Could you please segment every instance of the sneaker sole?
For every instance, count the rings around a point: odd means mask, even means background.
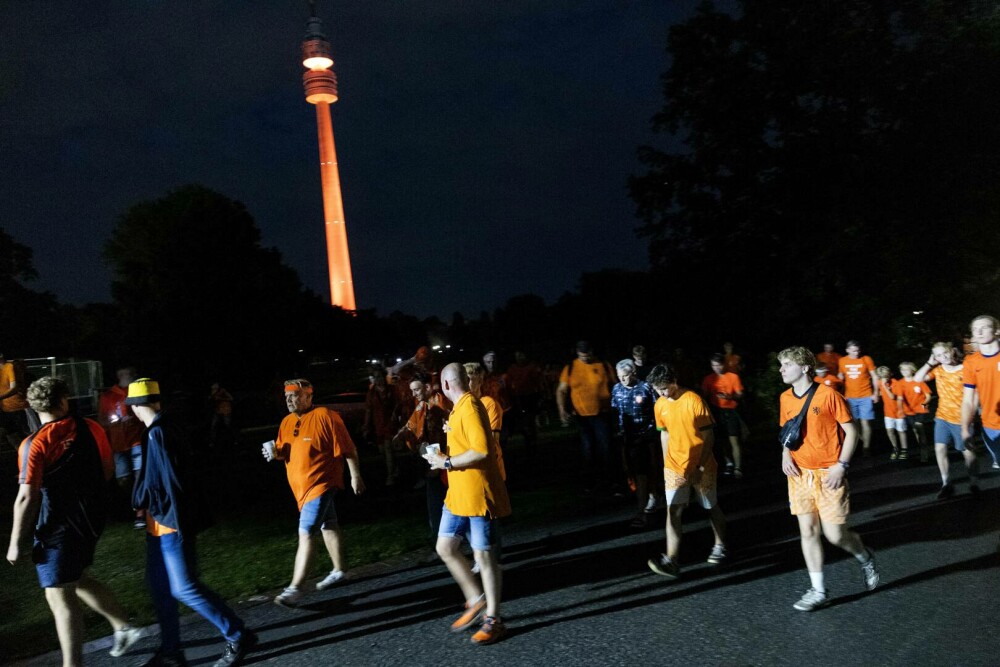
[[[459,625],[453,624],[450,629],[454,633],[462,632],[467,630],[480,621],[485,614],[486,606],[484,603],[481,608],[466,622]]]
[[[506,636],[506,630],[496,634],[488,639],[478,640],[473,637],[470,638],[470,642],[476,645],[482,646],[483,645],[489,645],[498,642]]]
[[[651,571],[659,575],[672,580],[675,580],[679,578],[679,573],[669,573],[659,568],[659,567],[655,562],[651,561],[647,561],[647,564]]]
[[[297,608],[302,603],[299,601],[292,602],[286,601],[280,601],[277,599],[272,600],[276,605],[284,608],[293,609]]]
[[[797,602],[793,607],[796,610],[804,612],[810,612],[818,610],[824,608],[830,604],[829,600],[828,600],[821,603],[819,603],[810,607],[800,607]]]

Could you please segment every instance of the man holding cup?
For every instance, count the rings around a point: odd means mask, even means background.
[[[452,363],[443,369],[441,375],[442,392],[455,404],[448,421],[448,455],[429,447],[424,455],[433,470],[447,470],[448,486],[438,535],[437,552],[460,587],[466,600],[464,611],[451,625],[452,632],[464,631],[482,620],[481,626],[471,639],[475,644],[490,644],[502,638],[507,633],[499,615],[502,572],[495,550],[497,531],[496,520],[511,514],[509,498],[499,469],[499,449],[491,431],[488,417],[482,403],[469,392],[469,378],[462,364]],[[459,549],[463,537],[469,541],[480,569],[482,585]]]
[[[334,502],[335,492],[344,487],[344,460],[350,470],[352,490],[357,494],[363,493],[365,486],[361,476],[358,456],[353,442],[340,416],[329,408],[313,405],[313,386],[307,379],[293,379],[285,382],[284,388],[286,404],[290,414],[281,422],[277,440],[265,443],[262,452],[267,462],[277,459],[285,462],[287,478],[300,510],[297,550],[291,584],[273,600],[281,606],[298,606],[303,595],[301,588],[307,576],[314,552],[314,537],[320,532],[333,565],[332,571],[316,585],[316,590],[323,590],[345,579],[343,548]]]

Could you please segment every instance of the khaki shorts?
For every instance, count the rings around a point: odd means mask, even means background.
[[[669,468],[664,468],[665,488],[665,499],[668,506],[687,506],[693,493],[699,505],[705,509],[712,509],[717,503],[717,481],[715,471],[702,475],[698,482],[693,484],[682,477]]]
[[[833,524],[846,524],[850,509],[848,481],[845,477],[840,488],[833,490],[828,489],[822,484],[830,472],[826,469],[800,469],[799,477],[788,476],[788,491],[791,514],[800,515],[817,513],[822,522]]]

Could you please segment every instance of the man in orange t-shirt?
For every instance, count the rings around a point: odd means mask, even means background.
[[[972,343],[976,345],[978,351],[966,357],[963,363],[963,381],[964,387],[961,420],[961,435],[967,446],[973,434],[972,425],[978,409],[981,409],[982,429],[982,439],[993,459],[993,468],[1000,468],[998,461],[1000,454],[1000,342],[997,337],[1000,332],[1000,321],[989,315],[980,315],[971,323]]]
[[[778,353],[782,381],[791,388],[780,396],[779,421],[780,427],[801,415],[808,401],[801,445],[793,451],[785,446],[782,451],[782,470],[787,476],[791,513],[798,518],[802,550],[812,586],[793,607],[801,611],[813,611],[830,603],[823,572],[824,557],[821,535],[825,535],[830,542],[853,555],[860,565],[867,590],[872,590],[880,583],[880,577],[874,555],[863,543],[859,535],[846,526],[850,511],[849,490],[846,476],[857,441],[857,430],[844,398],[828,387],[815,383],[811,376],[817,361],[811,351],[803,347],[792,347]]]
[[[915,364],[907,361],[900,364],[899,368],[902,378],[899,382],[899,393],[903,399],[903,412],[908,428],[914,433],[920,452],[920,459],[922,463],[927,463],[930,458],[931,447],[928,441],[929,437],[926,431],[927,425],[931,424],[933,419],[928,406],[932,398],[931,390],[926,383],[914,381],[914,376],[917,369]]]
[[[878,379],[875,372],[876,366],[871,357],[860,355],[860,343],[851,339],[846,346],[847,356],[840,359],[838,363],[838,376],[845,384],[844,396],[847,400],[851,413],[856,422],[860,422],[863,454],[867,455],[870,451],[872,436],[872,423],[875,417],[874,406],[879,400],[879,393],[877,389]]]
[[[284,461],[289,484],[299,509],[298,545],[291,583],[273,601],[282,606],[298,606],[303,595],[300,588],[305,582],[314,552],[314,537],[320,532],[334,569],[316,585],[317,590],[323,590],[345,579],[342,539],[334,502],[336,491],[344,489],[344,460],[350,470],[352,490],[359,495],[365,490],[355,446],[339,414],[329,408],[313,405],[313,386],[308,380],[300,378],[284,382],[285,398],[289,413],[280,424],[277,441],[265,444],[262,452],[267,461],[275,459]]]
[[[677,371],[671,365],[658,365],[649,372],[647,382],[660,397],[654,405],[655,424],[660,433],[664,467],[664,484],[667,505],[666,552],[646,563],[653,572],[675,580],[680,574],[678,559],[682,528],[682,513],[692,497],[708,512],[715,540],[707,562],[714,565],[723,563],[728,558],[724,541],[726,520],[717,503],[717,465],[713,452],[714,439],[712,415],[704,400],[691,390],[679,386]]]
[[[903,405],[902,387],[899,380],[893,379],[891,369],[886,366],[881,366],[876,369],[876,373],[879,379],[878,387],[882,400],[884,415],[884,427],[893,450],[889,460],[907,460],[909,456],[908,450],[907,427]]]
[[[0,426],[12,447],[16,449],[21,439],[29,434],[29,420],[27,412],[29,408],[25,395],[27,387],[18,376],[14,361],[6,360],[4,354],[0,352]]]
[[[141,637],[141,631],[128,625],[128,615],[110,589],[87,573],[94,559],[96,545],[104,529],[107,509],[105,498],[106,484],[112,473],[111,451],[104,433],[97,422],[72,416],[69,407],[69,388],[62,379],[44,376],[27,387],[27,399],[42,421],[41,428],[24,440],[18,453],[18,494],[15,501],[11,536],[6,559],[13,566],[22,558],[22,546],[33,532],[33,546],[28,554],[35,565],[39,581],[54,617],[64,665],[81,665],[84,619],[80,602],[102,615],[115,630],[111,656],[120,656]]]
[[[740,440],[743,424],[737,412],[738,400],[742,397],[744,389],[738,374],[726,370],[725,355],[717,354],[711,358],[710,363],[713,372],[703,379],[701,387],[702,395],[711,407],[717,423],[724,429],[728,437],[727,446],[722,449],[726,459],[725,475],[733,475],[738,479],[743,477]]]

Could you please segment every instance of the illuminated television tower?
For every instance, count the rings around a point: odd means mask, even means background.
[[[331,299],[331,303],[349,311],[356,311],[356,306],[340,181],[333,134],[330,105],[338,100],[336,74],[332,71],[333,63],[329,41],[322,31],[322,22],[315,14],[315,0],[311,0],[306,34],[302,46],[303,65],[308,69],[303,76],[306,101],[316,106],[320,160]]]

